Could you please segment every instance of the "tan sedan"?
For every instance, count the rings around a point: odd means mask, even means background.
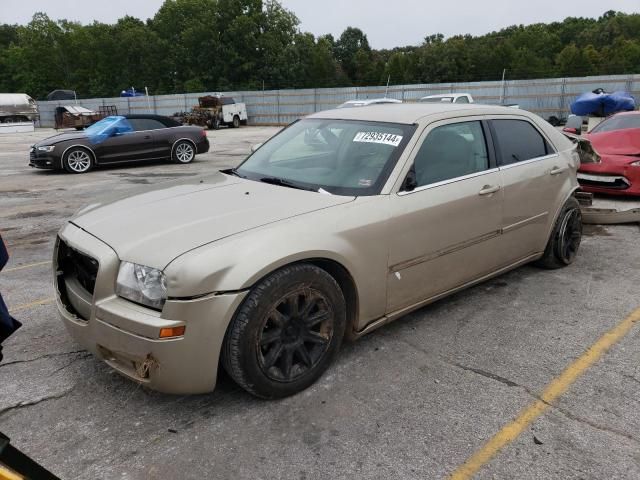
[[[576,256],[582,233],[580,209],[573,195],[579,161],[574,145],[541,118],[521,110],[475,105],[404,104],[326,111],[292,124],[259,148],[237,168],[199,178],[161,184],[125,198],[90,205],[78,213],[60,232],[54,255],[57,306],[67,328],[77,341],[120,373],[151,388],[170,393],[199,393],[214,390],[219,361],[239,385],[256,396],[272,398],[293,394],[311,385],[333,361],[344,337],[356,338],[446,295],[531,261],[552,269],[570,264]]]

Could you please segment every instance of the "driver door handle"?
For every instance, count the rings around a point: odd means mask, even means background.
[[[498,186],[485,185],[479,193],[479,195],[483,196],[492,194],[498,192],[501,188],[502,187]]]
[[[151,135],[146,135],[145,134],[144,139],[150,139],[152,138]]]

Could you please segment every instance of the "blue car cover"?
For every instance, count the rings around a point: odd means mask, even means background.
[[[591,92],[580,95],[576,99],[570,106],[571,112],[576,115],[583,116],[592,115],[605,116],[622,111],[630,111],[635,110],[635,100],[633,96],[627,92],[620,91],[612,93],[595,93]]]
[[[85,133],[91,143],[95,145],[103,142],[107,139],[113,136],[126,134],[134,131],[133,127],[125,117],[121,116],[108,116],[85,129]]]

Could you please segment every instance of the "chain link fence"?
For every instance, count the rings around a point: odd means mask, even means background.
[[[579,94],[601,88],[607,91],[626,91],[635,96],[640,95],[640,74],[627,75],[601,76],[528,80],[400,85],[387,87],[383,86],[226,92],[221,93],[235,98],[237,102],[246,103],[250,125],[285,125],[312,113],[333,108],[348,100],[377,98],[386,96],[408,102],[416,102],[425,95],[459,92],[470,93],[478,104],[515,104],[546,119],[552,116],[560,118],[568,115],[569,105]],[[115,106],[119,114],[136,114],[149,113],[171,116],[178,112],[185,112],[198,105],[198,97],[221,92],[203,92],[197,93],[125,98],[99,98],[78,100],[79,104],[91,110],[97,110],[103,106]],[[53,127],[55,107],[71,104],[73,101],[39,101],[40,127]]]

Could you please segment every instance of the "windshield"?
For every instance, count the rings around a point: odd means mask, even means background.
[[[291,125],[254,152],[234,173],[250,179],[275,183],[274,179],[281,180],[280,185],[287,183],[292,186],[339,195],[359,196],[374,195],[379,193],[398,159],[415,130],[415,126],[387,123],[345,120],[305,119]]]
[[[133,128],[126,118],[122,116],[110,116],[104,118],[85,129],[85,133],[89,139],[91,143],[96,144],[103,142],[108,138],[116,134],[123,134],[132,132]]]
[[[627,114],[625,115],[619,115],[608,118],[592,129],[591,133],[598,133],[626,129],[640,128],[640,114]]]

